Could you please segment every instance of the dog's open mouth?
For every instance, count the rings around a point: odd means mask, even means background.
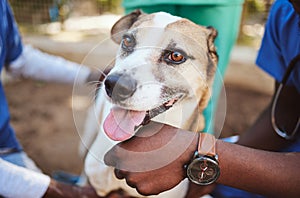
[[[134,136],[136,129],[141,126],[148,124],[152,118],[166,111],[172,107],[181,97],[177,97],[172,99],[153,109],[146,111],[139,111],[129,110],[118,107],[112,108],[109,114],[106,118],[104,122],[104,130],[108,137],[116,141],[123,141],[128,139]]]

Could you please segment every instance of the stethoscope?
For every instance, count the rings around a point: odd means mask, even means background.
[[[290,134],[286,134],[288,133],[280,129],[276,123],[275,113],[276,109],[277,102],[281,92],[283,88],[286,84],[289,77],[290,77],[291,73],[295,67],[297,62],[300,60],[300,54],[299,54],[293,58],[290,62],[286,71],[280,84],[279,85],[278,89],[277,89],[272,103],[271,112],[271,118],[272,126],[276,133],[280,136],[288,140],[293,139],[299,129],[300,123],[300,116],[298,116],[298,119],[294,129],[292,133]]]

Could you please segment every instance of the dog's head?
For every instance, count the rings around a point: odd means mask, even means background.
[[[109,137],[115,140],[124,140],[129,138],[134,135],[135,128],[146,123],[151,119],[164,113],[169,112],[187,101],[194,104],[192,107],[197,109],[196,114],[201,114],[207,103],[210,95],[209,91],[213,78],[217,63],[217,56],[214,44],[214,40],[217,34],[216,30],[212,28],[200,26],[188,20],[162,12],[151,14],[145,14],[137,10],[121,18],[113,27],[111,31],[111,35],[113,40],[120,45],[114,66],[104,81],[104,89],[111,103],[115,104],[104,123],[104,127],[105,131]],[[186,127],[181,125],[196,125],[184,121],[183,124],[172,124],[177,127],[190,129],[190,126]],[[187,114],[185,119],[196,119],[190,117],[195,116],[195,112],[192,112]],[[202,127],[196,126],[197,130]],[[186,107],[181,105],[181,109]]]

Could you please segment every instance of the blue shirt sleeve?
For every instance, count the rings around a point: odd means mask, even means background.
[[[19,33],[17,25],[14,19],[14,17],[11,9],[8,3],[6,5],[7,28],[6,41],[6,50],[5,64],[7,64],[12,61],[14,60],[21,54],[22,50],[22,42],[21,37]]]
[[[7,64],[14,60],[21,54],[22,50],[22,44],[20,36],[10,8],[6,0],[0,0],[0,20],[1,18],[0,27],[0,72],[4,64]],[[10,118],[8,106],[1,81],[0,82],[0,148],[16,148],[20,151],[22,148],[18,141],[12,128],[10,125]]]
[[[265,27],[265,31],[260,50],[259,51],[256,62],[257,65],[269,74],[274,77],[276,81],[281,82],[284,74],[290,62],[294,57],[300,53],[299,15],[294,11],[293,7],[288,0],[277,0],[273,5],[271,10]],[[288,84],[297,87],[298,90],[300,90],[300,84],[299,79],[300,71],[299,69],[300,63],[299,63],[288,82]]]

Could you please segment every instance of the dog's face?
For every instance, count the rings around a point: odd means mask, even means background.
[[[143,14],[137,10],[119,20],[112,28],[112,39],[120,45],[119,51],[115,61],[115,65],[104,81],[104,87],[109,100],[117,107],[113,108],[104,125],[105,132],[114,140],[123,140],[131,137],[136,126],[146,122],[157,115],[164,112],[168,109],[186,99],[194,97],[198,98],[202,109],[207,105],[207,95],[213,79],[213,76],[217,62],[217,56],[213,42],[217,32],[212,28],[208,28],[197,25],[188,20],[164,13]]]

